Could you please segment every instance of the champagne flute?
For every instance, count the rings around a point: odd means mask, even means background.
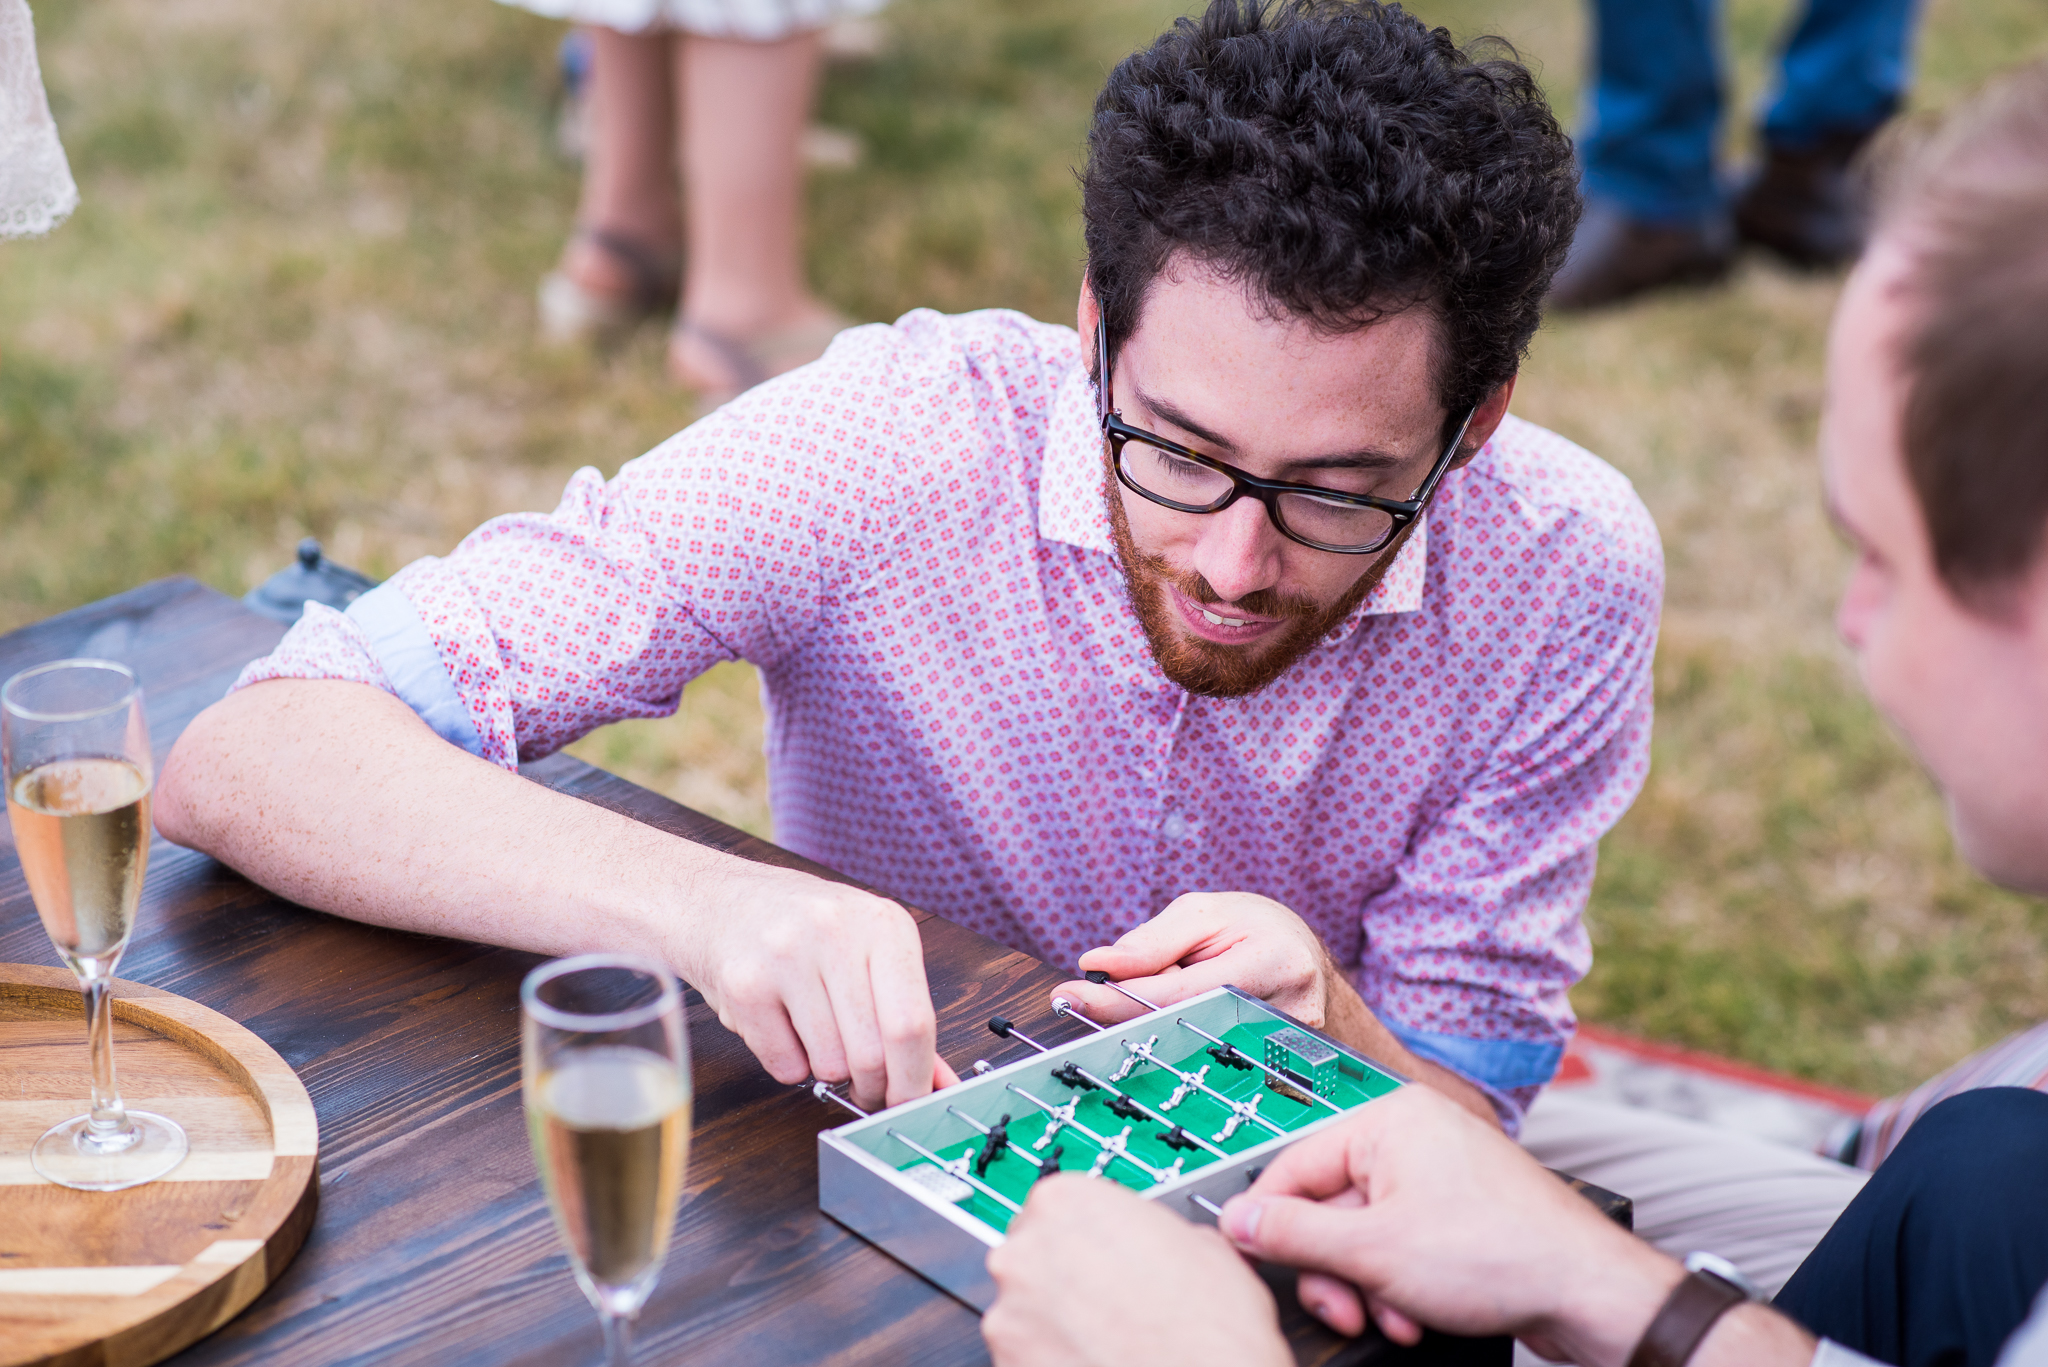
[[[0,688],[0,766],[6,774],[8,814],[20,863],[45,930],[81,984],[87,1014],[92,1073],[90,1111],[47,1130],[31,1151],[33,1166],[46,1180],[74,1189],[109,1191],[140,1185],[170,1172],[188,1153],[187,1135],[175,1122],[158,1115],[123,1108],[112,1058],[110,983],[133,930],[151,837],[150,801],[153,767],[139,684],[127,666],[104,660],[70,658],[17,673]]]
[[[576,1279],[601,1319],[609,1367],[627,1367],[632,1322],[654,1288],[667,1252],[686,1171],[692,1095],[682,994],[675,978],[659,964],[625,955],[589,954],[546,963],[528,974],[522,986],[524,1100],[532,1149],[557,1227],[569,1250]]]

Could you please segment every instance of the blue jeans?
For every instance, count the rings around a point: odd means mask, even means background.
[[[1633,217],[1651,221],[1699,221],[1719,213],[1725,205],[1714,158],[1724,92],[1715,0],[1595,0],[1595,70],[1580,149],[1587,193],[1617,202]],[[1917,0],[1809,0],[1781,56],[1777,85],[1765,113],[1762,130],[1768,144],[1791,151],[1807,150],[1832,135],[1861,133],[1877,126],[1899,106],[1910,77],[1909,47]]]

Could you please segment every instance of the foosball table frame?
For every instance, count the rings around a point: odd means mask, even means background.
[[[976,1176],[972,1150],[945,1159],[941,1151],[966,1144],[1015,1154],[1013,1161],[1044,1170],[1046,1157],[1021,1140],[994,1139],[1020,1111],[1041,1124],[1044,1141],[1065,1133],[1099,1177],[1110,1177],[1193,1222],[1214,1224],[1222,1202],[1243,1191],[1276,1155],[1408,1080],[1235,987],[1222,987],[1108,1028],[1095,1024],[1065,1003],[1055,1003],[1060,1015],[1089,1027],[1090,1034],[1063,1044],[1044,1046],[998,1018],[990,1028],[1042,1051],[994,1069],[983,1063],[957,1086],[852,1121],[818,1135],[819,1202],[823,1212],[978,1311],[995,1299],[984,1262],[1017,1203],[987,1181],[988,1156]],[[1172,1102],[1142,1103],[1120,1081],[1140,1069],[1179,1080]],[[1227,1117],[1222,1129],[1184,1128],[1165,1111],[1196,1090],[1207,1094],[1205,1115]],[[1088,1094],[1131,1121],[1117,1137],[1100,1132],[1102,1110],[1092,1109],[1095,1127],[1080,1121],[1074,1111]],[[1204,1081],[1213,1065],[1236,1091],[1236,1100]],[[1281,1041],[1254,1052],[1248,1043],[1271,1036]],[[820,1083],[815,1093],[855,1109]],[[1186,1152],[1168,1163],[1160,1154]]]

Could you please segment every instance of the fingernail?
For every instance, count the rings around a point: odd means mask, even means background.
[[[1220,1222],[1226,1236],[1239,1245],[1249,1246],[1254,1242],[1262,1210],[1262,1202],[1239,1197],[1225,1204]]]

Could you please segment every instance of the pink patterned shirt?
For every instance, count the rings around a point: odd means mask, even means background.
[[[745,658],[762,671],[776,837],[786,846],[1057,965],[1128,931],[1188,890],[1251,890],[1279,899],[1314,926],[1378,1015],[1412,1048],[1482,1084],[1512,1121],[1554,1068],[1574,1023],[1566,993],[1591,962],[1582,922],[1599,839],[1631,802],[1646,773],[1662,556],[1653,523],[1623,476],[1575,445],[1513,417],[1442,489],[1380,586],[1317,647],[1263,692],[1235,700],[1190,696],[1158,672],[1124,594],[1102,498],[1102,449],[1081,348],[1073,331],[998,311],[950,317],[922,311],[843,334],[823,360],[752,391],[625,466],[612,482],[578,471],[553,514],[514,514],[485,523],[447,557],[420,559],[341,614],[317,607],[236,686],[279,677],[351,679],[395,692],[449,739],[507,768],[617,719],[671,714],[685,683],[715,662]]]

